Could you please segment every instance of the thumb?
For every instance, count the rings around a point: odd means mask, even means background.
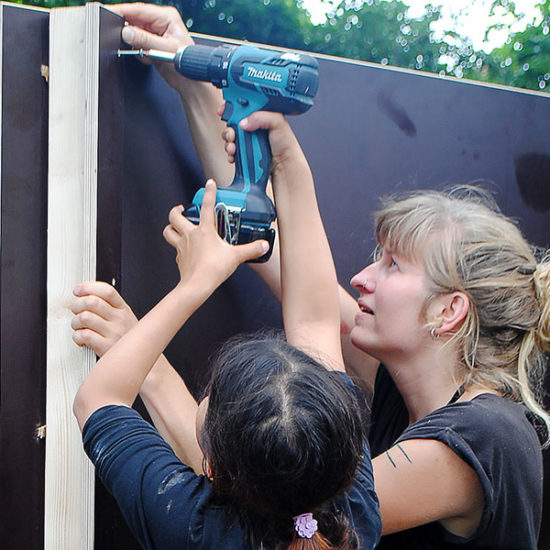
[[[284,123],[284,116],[280,113],[264,111],[256,111],[247,117],[241,120],[239,124],[242,129],[248,131],[254,131],[258,129],[273,130]]]
[[[239,264],[243,263],[250,260],[256,259],[268,252],[269,248],[269,243],[265,240],[258,240],[251,243],[240,245],[235,246],[235,248],[238,253],[238,258]]]
[[[127,44],[131,46],[134,44],[135,32],[134,28],[128,25],[126,25],[122,28],[121,35],[123,41]]]

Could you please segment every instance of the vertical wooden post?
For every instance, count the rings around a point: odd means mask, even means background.
[[[72,549],[90,550],[93,546],[94,475],[92,466],[83,453],[80,433],[72,412],[72,401],[80,384],[95,362],[95,356],[90,350],[77,348],[72,341],[70,302],[74,286],[82,281],[95,278],[96,253],[97,115],[97,26],[93,14],[97,5],[85,6],[52,9],[50,15],[50,66],[49,138],[48,261],[47,290],[48,295],[46,423],[45,550]]]
[[[92,550],[94,543],[94,508],[95,478],[92,466],[83,451],[80,432],[72,412],[72,402],[79,385],[95,363],[95,356],[90,350],[77,348],[72,339],[70,303],[74,286],[80,282],[98,278],[120,286],[121,219],[122,133],[122,70],[116,56],[123,19],[97,3],[88,3],[84,6],[56,8],[50,11],[49,190],[48,206],[47,345],[45,530],[45,550]]]

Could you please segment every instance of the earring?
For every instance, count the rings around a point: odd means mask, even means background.
[[[434,327],[433,326],[430,330],[430,335],[433,340],[438,339],[440,335],[436,332],[436,328]]]

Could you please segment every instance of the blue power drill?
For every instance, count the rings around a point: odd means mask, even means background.
[[[178,50],[176,54],[154,50],[119,50],[119,55],[133,54],[172,62],[179,73],[188,78],[212,83],[223,90],[225,108],[222,118],[230,127],[234,128],[236,137],[235,176],[231,186],[217,189],[216,208],[219,235],[232,244],[242,244],[265,238],[270,244],[268,252],[253,262],[263,262],[269,260],[276,232],[270,227],[276,216],[274,205],[266,193],[272,155],[266,130],[247,132],[239,128],[239,122],[256,111],[263,110],[292,115],[304,113],[313,105],[313,99],[317,92],[319,80],[317,59],[304,53],[276,51],[248,45],[224,45],[216,47],[201,45],[188,45]],[[196,224],[199,220],[204,190],[200,189],[193,198],[192,204],[183,214]]]

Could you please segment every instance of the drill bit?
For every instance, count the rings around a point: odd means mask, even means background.
[[[120,48],[117,52],[118,57],[129,55],[144,57],[165,61],[174,61],[176,53],[152,49],[147,50],[143,49],[133,50],[120,50]]]

